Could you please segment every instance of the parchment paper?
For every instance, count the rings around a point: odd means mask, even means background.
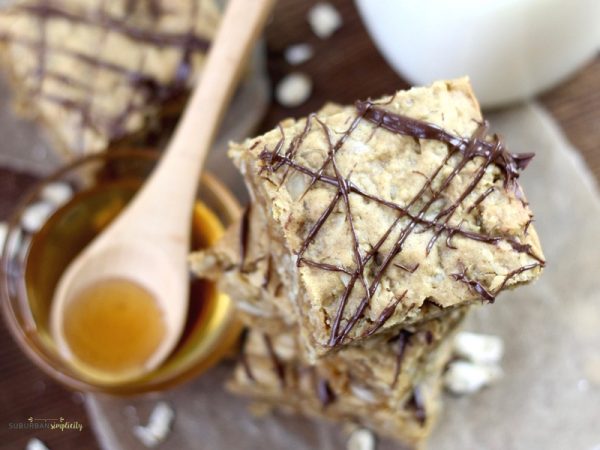
[[[446,396],[444,412],[428,447],[437,450],[534,450],[600,450],[600,235],[600,199],[592,177],[552,120],[538,105],[530,104],[489,116],[493,129],[504,135],[513,152],[535,151],[537,156],[522,178],[528,198],[536,215],[536,225],[549,263],[540,281],[533,285],[500,296],[495,305],[478,308],[467,325],[467,329],[500,335],[504,339],[506,350],[503,366],[506,376],[496,385],[472,396],[457,398]],[[103,447],[108,450],[144,449],[131,432],[133,425],[144,423],[157,400],[166,400],[174,407],[176,415],[171,435],[157,448],[182,450],[193,449],[344,449],[346,437],[342,428],[293,416],[278,415],[257,418],[247,411],[247,402],[224,392],[221,385],[231,369],[228,363],[224,363],[195,381],[172,391],[137,399],[118,399],[95,395],[87,395],[87,407]],[[378,450],[398,448],[392,441],[379,440]]]

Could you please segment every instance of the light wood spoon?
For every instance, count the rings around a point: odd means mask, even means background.
[[[122,214],[73,261],[62,276],[54,295],[50,318],[51,332],[61,354],[69,361],[75,363],[74,354],[65,334],[65,312],[84,291],[118,280],[141,288],[153,297],[163,316],[165,334],[141,367],[117,373],[86,367],[86,375],[100,382],[119,383],[134,379],[154,369],[162,363],[179,341],[185,323],[188,307],[189,274],[186,261],[189,250],[192,211],[202,167],[225,109],[237,84],[243,64],[262,29],[275,0],[230,0],[210,50],[199,81],[165,153],[155,171]]]

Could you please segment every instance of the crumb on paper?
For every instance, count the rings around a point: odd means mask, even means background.
[[[133,428],[134,435],[147,447],[154,447],[165,440],[170,431],[174,416],[174,410],[165,402],[159,402],[154,408],[150,415],[147,426],[138,425]]]
[[[337,30],[342,26],[342,17],[334,6],[327,2],[321,2],[315,5],[308,13],[307,19],[314,33],[321,39],[327,39]]]
[[[30,233],[34,233],[40,230],[55,209],[55,206],[45,201],[43,202],[38,202],[31,205],[26,208],[21,218],[21,224],[24,230]]]
[[[284,55],[287,62],[291,65],[298,65],[303,63],[309,60],[313,57],[314,53],[313,47],[310,44],[302,43],[300,44],[292,45],[286,48]]]
[[[504,351],[504,344],[501,338],[497,336],[463,331],[458,333],[454,339],[454,353],[459,357],[475,363],[490,364],[494,364],[499,363],[502,358]]]
[[[364,428],[360,428],[353,431],[350,436],[347,442],[346,446],[347,450],[375,450],[376,446],[376,442],[375,435],[369,430]]]
[[[305,102],[309,97],[312,90],[312,82],[308,76],[302,73],[296,72],[285,76],[279,83],[276,88],[276,97],[278,102],[285,107],[294,107],[299,106]]]
[[[577,388],[579,392],[585,392],[589,391],[590,387],[590,384],[588,380],[584,379],[580,379],[577,383]]]
[[[501,378],[503,374],[502,369],[497,365],[472,363],[467,361],[453,361],[449,366],[443,378],[444,387],[451,393],[459,395],[472,394],[477,392],[484,388],[493,384]]]
[[[263,418],[269,415],[273,412],[273,407],[267,403],[261,402],[253,402],[247,407],[251,415],[256,418]]]
[[[27,443],[25,450],[49,450],[49,449],[40,439],[36,438],[31,438]]]
[[[69,184],[64,182],[54,182],[46,185],[42,190],[40,194],[42,199],[58,207],[63,205],[71,199],[73,195],[73,190]]]
[[[297,416],[297,411],[293,406],[285,404],[278,404],[276,410],[277,408],[277,413],[279,413],[285,416],[289,416],[292,417]]]

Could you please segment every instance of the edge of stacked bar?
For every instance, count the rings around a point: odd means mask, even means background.
[[[241,362],[236,366],[233,377],[226,386],[234,393],[311,417],[358,424],[412,446],[419,446],[429,434],[439,413],[442,374],[451,353],[451,337],[464,316],[464,311],[458,311],[445,321],[435,319],[411,331],[403,330],[397,335],[386,339],[374,338],[373,347],[344,349],[334,355],[328,355],[316,364],[307,363],[302,356],[302,351],[294,336],[295,330],[273,334],[251,328],[242,349]]]

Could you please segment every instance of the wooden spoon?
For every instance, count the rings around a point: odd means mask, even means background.
[[[139,377],[159,366],[172,351],[180,338],[185,322],[188,306],[189,273],[186,261],[189,249],[192,209],[203,164],[226,106],[229,102],[245,61],[265,22],[275,0],[230,0],[206,61],[202,74],[168,147],[159,164],[147,182],[121,215],[73,261],[62,276],[54,295],[50,319],[51,331],[60,352],[67,360],[81,367],[81,358],[77,357],[65,331],[66,313],[77,302],[84,302],[85,293],[93,291],[104,297],[115,294],[103,290],[107,286],[123,285],[148,295],[162,315],[164,333],[142,364],[116,371],[84,363],[86,376],[105,383],[120,383]],[[150,312],[137,315],[140,322],[148,319]]]

